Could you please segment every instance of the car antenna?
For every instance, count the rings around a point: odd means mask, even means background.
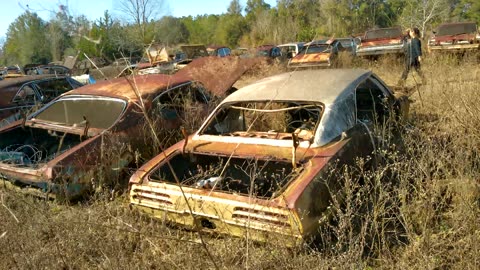
[[[20,114],[22,115],[22,123],[21,125],[22,129],[25,129],[26,119],[27,121],[27,116],[25,112],[23,111],[22,110]]]
[[[296,150],[299,144],[299,141],[298,134],[294,132],[290,133],[292,134],[293,147],[292,148],[292,165],[295,170],[297,168],[296,159]]]
[[[184,143],[182,149],[182,153],[185,154],[185,150],[188,142],[188,134],[185,127],[182,126],[181,129],[181,131],[184,137]]]
[[[86,138],[88,134],[89,125],[89,121],[87,120],[86,116],[83,116],[84,121],[85,123],[85,127],[83,132],[83,136],[81,136]]]

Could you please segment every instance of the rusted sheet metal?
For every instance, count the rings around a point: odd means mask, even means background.
[[[206,57],[198,58],[193,61],[184,68],[177,72],[174,76],[183,77],[187,77],[193,80],[201,82],[211,92],[217,95],[224,95],[243,74],[261,61],[261,60],[253,58],[243,58],[232,56],[226,57]]]
[[[379,46],[395,44],[401,43],[401,39],[399,38],[397,39],[383,39],[372,41],[366,41],[362,42],[361,46],[364,47]]]
[[[308,139],[303,132],[313,131],[315,138],[323,133],[330,133],[343,117],[340,112],[347,116],[356,111],[356,103],[343,103],[353,93],[365,93],[364,97],[382,96],[371,109],[377,108],[385,100],[403,108],[404,104],[384,84],[378,85],[375,93],[365,86],[378,79],[372,72],[353,70],[307,70],[270,77],[238,90],[223,101],[195,134],[176,144],[143,165],[130,179],[130,204],[152,215],[184,226],[241,237],[248,231],[250,239],[265,241],[273,234],[286,239],[285,245],[295,245],[311,236],[315,235],[328,213],[332,197],[342,201],[342,178],[339,172],[345,165],[354,164],[356,158],[371,155],[374,149],[370,132],[372,122],[365,119],[353,119],[352,125],[340,125],[343,130],[324,144]],[[292,112],[287,116],[276,118],[250,130],[237,120],[245,120],[253,110],[257,114],[267,113]],[[331,81],[340,84],[327,95],[321,89],[311,88],[308,79],[314,84],[326,76],[331,77]],[[270,129],[270,122],[282,121],[287,121],[303,123],[290,134],[287,128],[280,130]],[[316,117],[317,125],[305,125],[307,117],[311,122],[311,117]],[[297,84],[297,88],[292,89],[287,86]],[[323,118],[338,120],[329,122]],[[256,192],[264,188],[263,193]]]
[[[309,54],[305,54],[299,55],[296,57],[292,58],[290,65],[296,65],[323,64],[330,65],[329,61],[332,56],[332,55],[331,51],[327,53]]]
[[[175,76],[159,74],[150,74],[152,75],[134,76],[127,76],[105,81],[100,81],[95,84],[85,86],[68,93],[68,95],[85,95],[104,96],[119,97],[134,101],[138,101],[140,97],[145,98],[180,84],[188,82],[189,78],[185,76]]]

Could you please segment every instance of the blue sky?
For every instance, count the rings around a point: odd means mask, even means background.
[[[47,20],[51,18],[52,14],[57,11],[60,4],[66,4],[69,8],[71,15],[75,16],[84,15],[91,20],[94,20],[102,17],[105,10],[109,10],[114,15],[118,15],[116,0],[4,0],[1,2],[0,15],[1,20],[0,25],[0,37],[5,37],[9,25],[20,15],[27,9],[35,12],[44,19]],[[193,16],[205,14],[218,14],[225,13],[231,0],[157,0],[164,2],[164,15],[171,15],[177,17],[192,15]],[[266,0],[264,1],[272,6],[276,6],[276,0]],[[241,0],[240,2],[244,7],[247,0]]]

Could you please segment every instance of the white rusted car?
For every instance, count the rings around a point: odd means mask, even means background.
[[[226,98],[214,111],[195,134],[171,147],[142,166],[130,179],[130,204],[155,217],[188,227],[241,237],[248,234],[250,239],[263,241],[273,234],[279,236],[292,246],[318,233],[320,222],[330,206],[331,198],[341,191],[341,178],[331,173],[333,169],[353,163],[356,158],[371,155],[374,147],[371,131],[374,125],[382,125],[394,115],[405,115],[409,109],[406,97],[397,98],[381,80],[369,70],[307,70],[281,74],[264,79],[238,90]]]

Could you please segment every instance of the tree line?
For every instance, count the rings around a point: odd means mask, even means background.
[[[165,0],[120,0],[118,8],[122,19],[113,16],[109,10],[105,11],[102,17],[92,21],[83,15],[71,16],[67,6],[62,6],[49,21],[43,20],[34,12],[27,10],[10,24],[6,36],[1,45],[0,63],[4,65],[36,63],[44,64],[53,61],[60,61],[67,55],[83,57],[83,53],[92,57],[101,57],[111,61],[122,56],[141,56],[146,46],[153,43],[174,47],[179,44],[209,44],[226,45],[234,48],[238,46],[253,47],[262,44],[277,44],[296,41],[307,41],[322,37],[359,35],[367,29],[375,27],[387,27],[397,25],[405,27],[417,27],[426,35],[441,22],[454,21],[471,21],[480,22],[480,1],[476,0],[277,0],[276,6],[271,6],[262,0],[247,0],[246,5],[242,6],[239,0],[232,0],[222,15],[205,15],[181,17],[160,16]]]

